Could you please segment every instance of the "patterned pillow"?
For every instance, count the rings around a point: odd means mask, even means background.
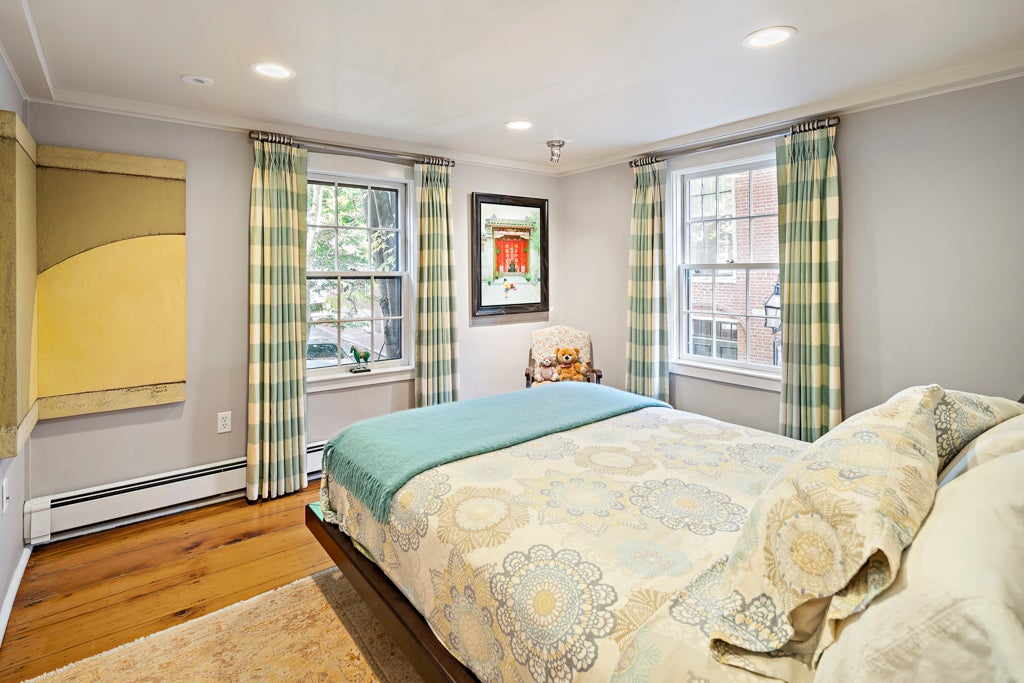
[[[761,674],[789,680],[810,679],[816,660],[833,639],[838,622],[863,608],[890,584],[898,569],[903,549],[910,543],[934,501],[938,460],[934,411],[946,393],[940,386],[933,385],[904,390],[882,405],[853,416],[819,439],[778,474],[756,505],[721,574],[718,592],[720,611],[710,630],[712,653],[717,659]]]
[[[935,415],[940,473],[964,449],[967,444],[992,427],[1010,418],[1024,414],[1024,405],[1008,399],[948,390],[935,409]]]

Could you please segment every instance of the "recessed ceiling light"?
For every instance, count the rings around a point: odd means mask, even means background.
[[[204,76],[187,74],[182,76],[181,75],[181,80],[190,85],[198,87],[208,87],[213,85],[214,83],[213,79]]]
[[[786,26],[774,26],[761,29],[753,32],[744,37],[742,43],[745,48],[757,49],[771,47],[778,45],[790,39],[797,31],[794,27]]]
[[[505,124],[506,127],[511,130],[525,130],[530,129],[533,125],[531,122],[523,120],[513,120],[515,121],[510,121]]]
[[[295,72],[291,69],[285,66],[273,63],[255,63],[251,65],[251,69],[258,74],[271,78],[278,79],[290,79],[295,77]]]

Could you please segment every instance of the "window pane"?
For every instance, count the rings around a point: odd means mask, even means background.
[[[745,263],[749,262],[750,256],[750,240],[749,219],[741,218],[733,221],[735,238],[734,261],[738,263]]]
[[[686,309],[693,311],[711,311],[712,301],[712,282],[711,271],[687,269],[684,276],[687,296]]]
[[[340,282],[340,302],[342,319],[359,319],[371,317],[370,300],[370,278],[342,278]]]
[[[362,229],[339,229],[338,248],[339,270],[344,271],[351,270],[364,271],[371,270],[369,255],[369,231]]]
[[[366,227],[367,188],[342,185],[338,187],[338,225],[352,227]]]
[[[781,347],[781,333],[765,326],[765,318],[749,318],[747,325],[750,340],[749,345],[750,363],[779,367],[779,354]]]
[[[712,348],[711,329],[712,320],[708,319],[696,318],[691,315],[689,316],[691,333],[689,338],[688,353],[700,356],[706,356],[710,357]]]
[[[718,238],[717,245],[717,257],[714,262],[719,263],[725,263],[736,262],[737,225],[736,221],[730,220],[719,221],[717,229]]]
[[[371,243],[370,247],[371,269],[377,271],[397,271],[399,266],[398,239],[398,232],[390,230],[376,230],[370,233]]]
[[[750,280],[749,308],[748,313],[752,315],[768,315],[765,306],[773,296],[775,286],[779,279],[779,269],[752,269],[747,273]],[[770,301],[773,306],[780,306],[778,301]]]
[[[776,214],[778,210],[777,172],[775,166],[751,171],[753,187],[753,215],[770,214]]]
[[[372,315],[370,308],[370,278],[342,278],[340,286],[341,298],[341,319],[368,318]]]
[[[734,322],[727,322],[717,321],[717,336],[721,339],[727,341],[738,341],[738,333],[739,325]]]
[[[401,319],[374,320],[374,340],[376,348],[373,354],[374,360],[394,360],[402,357],[402,345],[401,341],[402,323]]]
[[[745,347],[746,343],[744,326],[740,323],[745,319],[737,318],[723,318],[716,315],[715,320],[716,337],[715,342],[715,357],[720,359],[745,361]]]
[[[307,226],[326,225],[335,225],[336,208],[335,203],[335,189],[333,184],[312,181],[307,184]]]
[[[739,187],[744,187],[744,197],[746,197],[745,186],[745,173],[741,174],[730,174],[719,176],[718,181],[717,208],[719,217],[733,217],[746,215],[746,204],[737,202],[737,191]]]
[[[747,274],[746,270],[733,270],[725,272],[719,271],[716,281],[715,298],[715,313],[722,314],[728,314],[745,315],[747,311],[746,307],[747,299],[746,286]]]
[[[369,207],[368,226],[372,228],[391,229],[396,229],[396,210],[398,199],[398,194],[397,190],[375,188],[369,192]]]
[[[689,229],[689,249],[688,263],[713,263],[717,261],[715,257],[717,246],[716,237],[717,233],[715,221],[691,223]]]
[[[341,342],[342,364],[356,364],[352,354],[352,348],[364,351],[371,351],[371,361],[376,357],[372,354],[371,327],[370,320],[360,322],[347,322],[342,324],[341,335]]]
[[[307,228],[307,271],[336,271],[336,230],[332,228]]]
[[[339,361],[338,336],[338,324],[322,324],[309,325],[308,329],[306,363],[308,369],[337,366]]]
[[[338,320],[338,284],[336,279],[327,279],[317,278],[307,280],[307,297],[308,319],[313,322],[328,320]]]
[[[751,262],[760,263],[778,263],[780,257],[778,239],[778,219],[776,215],[754,218],[751,223],[752,227],[753,249]]]
[[[401,283],[400,278],[376,278],[374,282],[376,290],[376,297],[374,311],[374,317],[402,316]]]
[[[689,198],[687,203],[689,216],[689,220],[699,220],[705,218],[712,218],[716,217],[713,205],[706,215],[704,209],[706,203],[704,200],[705,195],[713,195],[715,191],[715,177],[690,180],[689,183],[688,196]]]

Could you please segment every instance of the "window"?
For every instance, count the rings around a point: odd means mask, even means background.
[[[369,353],[369,365],[408,365],[406,310],[408,305],[403,296],[407,288],[408,274],[405,233],[405,185],[369,182],[348,178],[310,177],[307,188],[307,302],[309,319],[306,365],[309,370],[356,366],[353,350]]]
[[[774,323],[777,319],[765,307],[773,295],[779,277],[777,181],[774,157],[766,156],[742,162],[675,172],[672,177],[677,252],[678,294],[675,310],[677,337],[676,360],[771,372],[777,370],[780,335]]]

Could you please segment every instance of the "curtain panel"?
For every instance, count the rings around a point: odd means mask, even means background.
[[[666,162],[634,166],[633,216],[631,223],[630,271],[628,285],[628,333],[626,390],[668,402],[669,394],[665,235],[665,206]]]
[[[782,312],[782,347],[780,433],[806,441],[813,441],[842,421],[840,347],[839,233],[839,197],[838,164],[834,146],[836,126],[792,134],[779,141],[777,148],[779,207],[780,285]]]
[[[305,430],[306,348],[306,250],[307,150],[277,143],[255,141],[255,163],[252,182],[250,219],[249,362],[246,495],[249,500],[269,499],[299,490],[307,485]]]
[[[458,398],[456,298],[453,253],[452,198],[450,184],[451,168],[445,163],[425,163],[417,166],[419,217],[418,248],[418,278],[415,394],[418,407],[454,401]]]

